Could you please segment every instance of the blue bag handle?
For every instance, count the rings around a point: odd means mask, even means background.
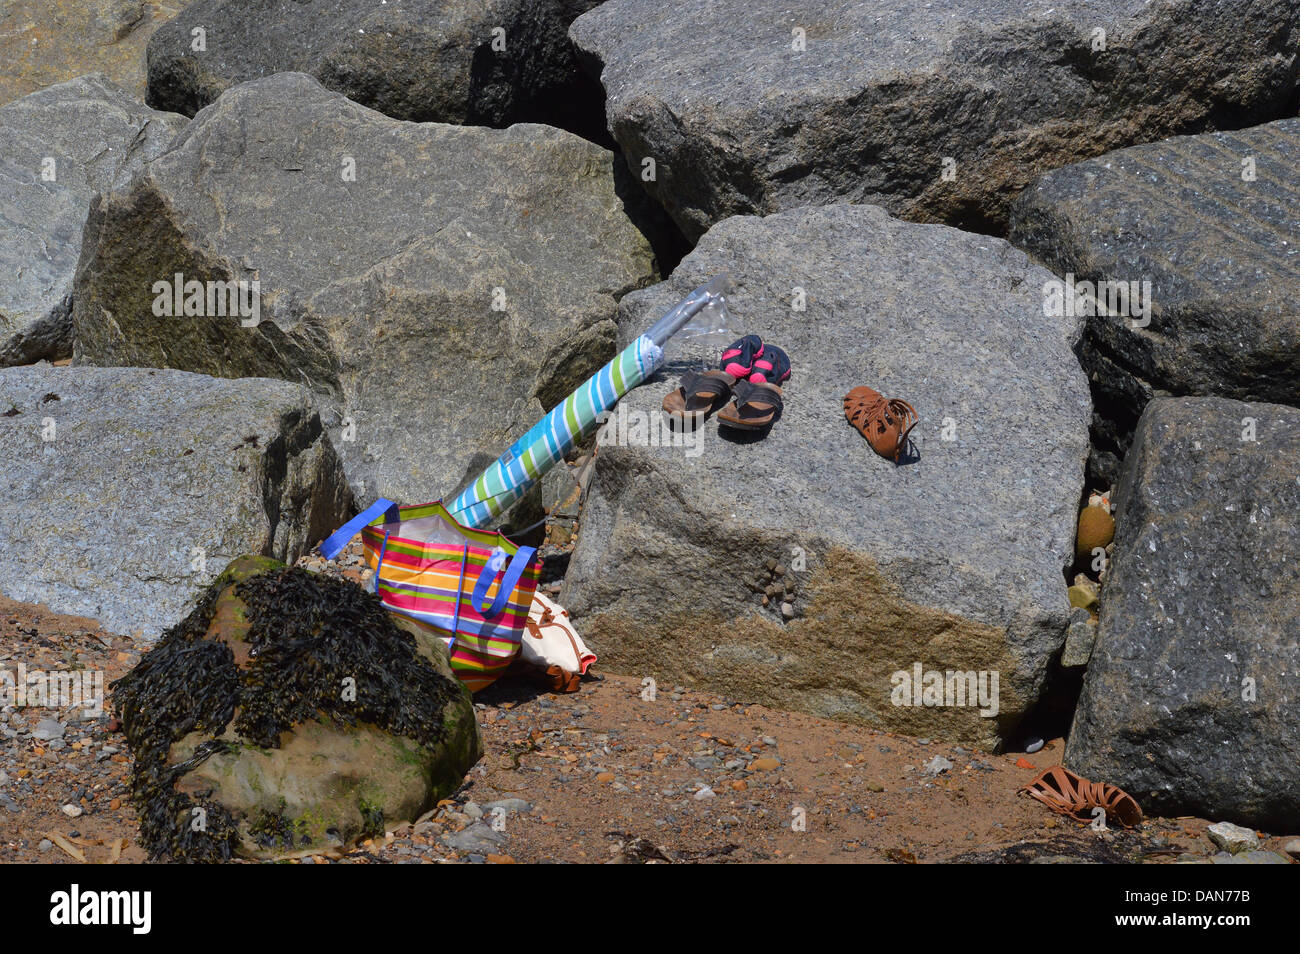
[[[343,525],[321,544],[320,549],[322,555],[327,559],[333,559],[363,527],[368,525],[381,514],[386,514],[388,523],[400,521],[400,511],[397,505],[389,500],[380,498],[369,507]]]
[[[521,546],[506,569],[496,595],[490,607],[485,607],[487,589],[496,576],[496,572],[491,569],[491,558],[484,566],[480,573],[471,596],[471,605],[486,618],[495,617],[503,611],[509,596],[513,591],[536,551],[533,547]]]

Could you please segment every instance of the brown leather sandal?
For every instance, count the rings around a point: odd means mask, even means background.
[[[667,415],[683,425],[692,426],[699,424],[730,397],[738,379],[722,370],[714,369],[702,372],[689,371],[682,375],[677,389],[668,393],[663,399],[662,408]]]
[[[860,431],[878,454],[897,463],[906,444],[906,438],[918,421],[917,413],[911,405],[899,399],[886,399],[876,391],[866,386],[859,386],[852,389],[843,399],[844,411],[847,419],[851,425]]]
[[[750,381],[739,381],[734,388],[734,400],[717,414],[719,425],[741,430],[758,431],[769,427],[783,408],[783,393],[781,388],[772,383],[754,383]]]
[[[1116,786],[1106,783],[1095,783],[1082,778],[1058,764],[1044,771],[1020,789],[1021,793],[1030,795],[1053,811],[1083,821],[1093,821],[1092,810],[1098,807],[1104,809],[1106,822],[1115,821],[1127,829],[1141,824],[1143,814],[1135,799]]]

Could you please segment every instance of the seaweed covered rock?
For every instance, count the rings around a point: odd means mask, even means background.
[[[134,757],[132,796],[140,815],[140,840],[154,858],[201,862],[226,860],[234,854],[270,859],[345,846],[397,822],[413,820],[457,788],[482,751],[469,693],[452,674],[444,649],[398,628],[376,598],[352,584],[251,555],[236,559],[207,591],[192,614],[170,630],[134,670],[113,685],[113,699]]]

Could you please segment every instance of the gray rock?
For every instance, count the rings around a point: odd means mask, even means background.
[[[1284,846],[1284,850],[1286,853],[1294,858],[1300,859],[1300,839],[1290,839]]]
[[[37,850],[42,853],[45,853],[49,851],[53,848],[53,842],[48,839],[42,839],[37,846]]]
[[[923,767],[924,772],[928,775],[935,777],[948,771],[953,768],[953,763],[946,758],[940,755],[936,755],[928,762]]]
[[[43,741],[61,740],[65,731],[65,725],[51,719],[41,719],[32,732],[32,738]]]
[[[1219,822],[1208,826],[1206,834],[1215,845],[1231,854],[1237,854],[1245,851],[1257,849],[1259,845],[1259,840],[1255,831],[1229,822]]]
[[[1086,667],[1091,657],[1097,634],[1097,626],[1086,609],[1075,608],[1071,615],[1060,664],[1063,668]]]
[[[602,661],[620,672],[651,675],[662,685],[682,681],[734,698],[948,740],[993,746],[1035,702],[1052,656],[1061,649],[1069,613],[1062,567],[1071,560],[1090,409],[1086,384],[1071,350],[1075,327],[1042,317],[1039,289],[1050,275],[1001,240],[895,220],[876,206],[840,206],[729,220],[714,228],[666,283],[623,299],[619,320],[625,336],[639,334],[698,282],[730,268],[740,288],[732,298],[733,334],[756,333],[787,350],[794,364],[782,417],[761,440],[723,434],[711,419],[694,447],[644,446],[651,427],[659,438],[660,403],[677,374],[662,375],[625,397],[603,435],[582,529],[561,599]],[[913,403],[922,417],[903,467],[876,456],[843,416],[842,396],[861,383]],[[982,718],[977,708],[894,706],[894,675],[920,662],[928,670],[996,671],[1000,688],[997,718]],[[785,563],[800,589],[800,616],[786,623],[756,604],[748,586],[770,559]],[[669,344],[670,371],[684,366]]]
[[[1119,488],[1115,550],[1098,632],[1065,754],[1064,764],[1085,777],[1118,785],[1134,796],[1148,814],[1200,814],[1269,830],[1300,827],[1300,767],[1293,755],[1300,747],[1295,673],[1300,670],[1300,567],[1292,556],[1300,524],[1300,410],[1277,405],[1247,404],[1216,398],[1161,398],[1150,402],[1139,424]],[[1242,418],[1257,419],[1257,442],[1241,441]]]
[[[1233,854],[1222,852],[1211,857],[1208,861],[1212,864],[1288,864],[1292,862],[1287,858],[1274,852],[1262,851],[1247,851],[1240,854]]]
[[[260,553],[291,561],[344,520],[353,504],[341,468],[308,392],[300,386],[269,380],[231,381],[169,370],[37,367],[0,369],[0,565],[0,593],[18,601],[47,604],[53,611],[97,618],[109,632],[136,632],[151,638],[184,616],[193,597],[241,553]]]
[[[1051,172],[1025,191],[1012,209],[1011,239],[1061,275],[1072,274],[1077,283],[1149,283],[1149,313],[1129,307],[1130,320],[1105,314],[1089,316],[1079,354],[1094,388],[1094,479],[1102,485],[1114,482],[1142,409],[1154,395],[1209,395],[1295,405],[1300,403],[1300,253],[1300,196],[1292,186],[1300,159],[1300,120],[1290,119],[1242,131],[1180,137],[1123,150]]]
[[[260,376],[300,381],[314,388],[355,492],[366,500],[381,495],[412,504],[453,494],[614,353],[616,298],[654,277],[650,247],[626,216],[614,191],[611,154],[571,134],[531,124],[496,130],[398,122],[349,101],[302,74],[281,74],[234,88],[196,119],[170,152],[149,166],[130,188],[111,194],[92,208],[74,308],[79,363],[176,367],[229,377]],[[156,318],[154,283],[170,283],[178,272],[188,281],[243,281],[255,316]],[[345,181],[346,159],[355,160],[356,180]]]
[[[51,86],[0,108],[0,229],[0,367],[70,357],[73,349],[69,299],[81,245],[83,226],[93,196],[123,182],[163,150],[188,121],[182,116],[148,109],[102,75],[92,75]]]
[[[506,798],[485,803],[483,807],[484,811],[489,814],[500,811],[507,814],[526,813],[532,810],[532,805],[524,799],[518,798]]]
[[[497,852],[498,848],[505,844],[507,838],[506,834],[493,828],[481,821],[477,821],[461,831],[443,835],[442,840],[446,846],[458,851],[488,854]]]
[[[395,0],[382,4],[369,0],[265,0],[254,5],[238,0],[197,0],[155,33],[148,46],[148,101],[155,106],[192,115],[233,85],[280,72],[305,72],[357,102],[401,119],[503,126],[520,121],[592,124],[584,110],[599,115],[599,86],[580,69],[566,34],[569,23],[601,0]],[[194,50],[193,29],[204,28],[206,50]]]
[[[575,20],[569,34],[607,91],[607,119],[634,172],[642,174],[644,159],[655,160],[655,179],[645,184],[691,238],[731,214],[762,214],[809,204],[864,202],[882,204],[898,215],[993,230],[1005,223],[1008,202],[1038,173],[1126,145],[1227,124],[1245,125],[1292,114],[1298,66],[1290,38],[1300,23],[1300,10],[1289,0],[1231,0],[1209,5],[1193,0],[1070,0],[1055,2],[891,0],[867,4],[808,0],[613,0]]]

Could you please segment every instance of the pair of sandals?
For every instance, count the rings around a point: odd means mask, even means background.
[[[791,375],[791,362],[785,351],[775,345],[765,344],[759,336],[750,334],[743,337],[724,350],[718,368],[701,372],[689,371],[681,377],[678,388],[665,396],[662,406],[665,413],[684,428],[696,427],[715,411],[720,425],[744,431],[760,431],[770,426],[783,409],[783,392],[779,385]]]

